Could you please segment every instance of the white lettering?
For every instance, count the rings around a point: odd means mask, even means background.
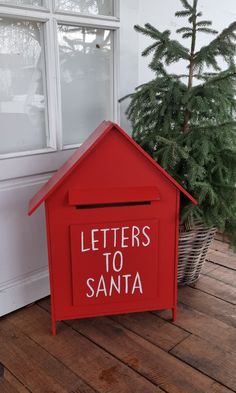
[[[122,270],[123,266],[123,255],[121,251],[117,251],[114,253],[113,260],[113,270],[117,272],[120,272]],[[119,254],[120,260],[119,267],[117,267],[116,262],[117,257]]]
[[[92,250],[95,251],[100,249],[96,247],[95,248],[95,244],[99,242],[96,238],[95,240],[94,234],[95,236],[95,233],[99,231],[98,229],[93,229],[91,230],[91,234]]]
[[[86,283],[87,283],[88,292],[85,294],[89,298],[96,297],[97,299],[100,295],[112,297],[111,296],[116,293],[119,294],[123,293],[127,294],[134,295],[137,290],[141,294],[143,294],[143,291],[141,279],[138,271],[133,279],[131,274],[118,275],[115,277],[111,275],[106,283],[103,274],[97,282],[94,278],[88,278]]]
[[[81,252],[91,251],[90,250],[90,248],[85,248],[84,245],[84,232],[81,232]]]
[[[136,244],[138,248],[140,244],[139,240],[139,237],[138,237],[140,233],[140,229],[136,226],[132,226],[132,247],[136,246],[135,245],[135,241],[136,239]]]
[[[92,282],[96,281],[92,278],[88,278],[90,279],[87,279],[87,285],[89,288],[91,292],[91,294],[87,293],[86,296],[89,298],[93,297],[95,292],[94,291],[93,287],[90,285],[90,281]]]
[[[117,245],[117,231],[121,228],[111,228],[111,231],[113,231],[113,237],[114,235],[113,244],[115,248]]]
[[[101,291],[102,292],[103,292],[105,297],[106,295],[107,297],[107,292],[105,282],[103,275],[101,275],[98,285],[96,293],[96,296],[97,298]]]
[[[104,253],[103,256],[105,256],[106,271],[108,274],[109,270],[109,256],[112,254],[110,253]]]
[[[105,229],[100,229],[102,233],[103,231],[103,248],[105,249],[107,246],[107,235],[106,235],[109,230],[110,232],[110,229],[108,228],[103,228]]]
[[[128,280],[131,276],[131,274],[125,274],[127,275],[123,275],[123,276],[125,280],[125,294],[128,294],[129,287],[129,283]]]
[[[125,241],[130,239],[128,238],[130,237],[125,236],[124,232],[128,229],[130,228],[128,227],[122,227],[121,230],[121,247],[123,248],[127,248],[128,246],[129,245],[125,244]]]
[[[143,293],[141,281],[139,273],[137,272],[135,277],[132,290],[132,294],[134,294],[135,290],[138,289],[139,289],[139,290],[141,294]]]
[[[111,278],[110,285],[109,296],[113,295],[112,294],[113,287],[115,288],[116,292],[120,294],[121,287],[120,280],[120,276],[117,277],[117,284],[115,281],[112,275]]]
[[[146,244],[143,240],[142,244],[145,248],[146,247],[150,244],[150,240],[151,241],[149,236],[148,235],[145,231],[145,229],[149,230],[152,229],[148,226],[144,226],[142,230],[142,232],[144,236],[147,240]]]

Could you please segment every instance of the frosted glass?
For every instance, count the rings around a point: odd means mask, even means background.
[[[113,8],[113,0],[56,0],[56,4],[58,9],[62,11],[68,11],[78,13],[97,15],[104,15],[109,16],[114,15]]]
[[[113,93],[113,61],[112,32],[108,30],[92,28],[86,28],[71,26],[60,25],[58,28],[58,36],[60,55],[60,69],[62,112],[63,138],[64,145],[73,144],[82,142],[101,121],[105,120],[112,119]]]
[[[45,147],[47,142],[46,132],[45,109],[44,63],[42,46],[43,44],[43,38],[42,25],[36,22],[7,19],[0,20],[0,125],[0,153],[9,153],[29,150],[33,150]]]
[[[22,5],[39,6],[44,6],[44,0],[0,0],[0,6],[1,4],[12,5]]]

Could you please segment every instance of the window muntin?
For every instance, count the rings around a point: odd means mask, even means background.
[[[114,16],[114,0],[56,0],[56,8],[60,11],[66,11],[68,12],[94,15]]]
[[[0,154],[36,150],[47,147],[48,135],[47,137],[46,102],[45,69],[44,52],[44,41],[43,24],[39,22],[7,18],[1,18],[0,23],[0,120],[0,141]]]
[[[61,100],[63,140],[63,145],[71,145],[83,142],[93,129],[104,120],[113,119],[113,34],[110,30],[98,28],[92,28],[63,25],[58,25],[58,40],[59,44]]]

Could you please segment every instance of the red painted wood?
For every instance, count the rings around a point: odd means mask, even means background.
[[[177,296],[178,276],[178,256],[179,252],[178,248],[179,242],[179,221],[177,218],[176,222],[175,235],[175,258],[174,277],[174,289],[175,287],[174,296],[174,304],[172,310],[172,317],[173,321],[175,321],[177,316]],[[180,193],[178,192],[176,192],[176,213],[177,217],[179,217],[180,203]]]
[[[72,156],[51,178],[34,196],[31,200],[29,204],[28,214],[31,215],[40,205],[43,202],[54,192],[56,188],[60,186],[63,182],[76,167],[80,164],[82,160],[86,158],[89,153],[93,151],[101,140],[105,137],[107,133],[116,131],[122,135],[139,151],[164,175],[188,198],[193,202],[191,203],[197,204],[197,201],[178,183],[159,165],[124,131],[120,128],[118,124],[113,123],[109,121],[103,121],[100,125],[87,139],[82,145]],[[122,155],[122,152],[119,153]]]
[[[52,300],[52,330],[55,335],[55,322],[59,320],[169,308],[176,316],[179,203],[179,195],[182,188],[158,165],[117,126],[109,122],[104,122],[88,140],[57,173],[47,185],[41,189],[30,202],[29,215],[45,200],[46,212],[50,281]],[[184,190],[185,195],[195,203],[197,202]]]
[[[86,189],[77,188],[69,190],[68,201],[69,205],[83,205],[106,204],[132,202],[141,202],[159,200],[160,196],[158,189],[155,187],[135,187],[115,188],[111,188],[107,187],[102,189],[98,188],[94,188]]]

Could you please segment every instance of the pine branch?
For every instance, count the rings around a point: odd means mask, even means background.
[[[177,11],[175,14],[176,17],[183,17],[190,16],[191,15],[191,11]]]
[[[213,29],[211,29],[204,27],[200,27],[196,29],[196,31],[205,33],[210,34],[214,34],[214,35],[218,34],[218,31]]]
[[[183,27],[178,29],[177,28],[176,32],[179,33],[191,32],[192,33],[193,32],[192,28],[187,27]]]
[[[186,48],[180,43],[176,40],[170,39],[170,31],[168,30],[161,32],[152,26],[152,25],[148,23],[143,26],[135,25],[135,30],[155,40],[155,43],[150,46],[143,51],[142,55],[145,56],[149,55],[152,52],[154,52],[153,60],[150,64],[151,69],[155,70],[155,63],[159,63],[160,61],[164,61],[167,65],[177,61],[181,59],[188,59],[189,57],[188,49]]]
[[[201,67],[204,65],[208,66],[212,66],[216,70],[220,70],[217,60],[216,61],[217,56],[222,56],[225,61],[229,61],[233,63],[233,57],[235,54],[235,50],[236,46],[234,41],[236,40],[236,34],[235,36],[236,28],[236,22],[234,22],[226,28],[213,40],[206,46],[204,46],[195,54],[194,61],[194,67],[197,68]]]
[[[201,17],[202,16],[202,12],[198,12],[196,15],[197,17]]]
[[[225,80],[229,80],[232,78],[236,78],[236,68],[234,67],[229,67],[228,69],[216,74],[215,74],[210,78],[206,81],[205,85],[213,84],[221,82]]]
[[[165,30],[165,31],[161,33],[160,31],[156,29],[151,25],[147,23],[142,27],[139,25],[134,25],[134,30],[143,34],[149,37],[158,41],[159,40],[164,37],[166,38],[170,36],[170,32],[169,30]]]
[[[187,39],[188,38],[192,38],[192,33],[186,33],[182,35],[182,38]]]
[[[196,23],[197,27],[200,26],[201,27],[212,26],[212,22],[207,20],[203,20],[201,21],[200,21]]]
[[[156,43],[155,41],[155,43],[149,46],[144,50],[143,49],[142,56],[146,57],[144,56],[147,56],[153,52],[159,45],[159,43]]]
[[[184,8],[192,12],[193,7],[191,6],[187,0],[180,0]]]

